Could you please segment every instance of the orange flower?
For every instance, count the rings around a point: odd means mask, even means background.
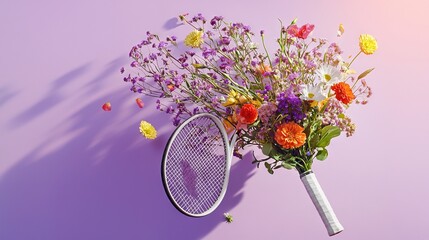
[[[243,124],[250,124],[254,123],[257,119],[258,117],[258,113],[256,107],[252,104],[248,103],[243,105],[240,111],[238,120]]]
[[[272,70],[270,66],[268,65],[262,64],[264,65],[260,64],[262,65],[257,65],[255,69],[255,70],[258,74],[263,75],[268,72],[271,72]]]
[[[340,83],[335,84],[331,87],[332,89],[335,93],[336,99],[344,103],[344,104],[348,104],[352,102],[355,98],[355,96],[352,91],[349,84],[348,84],[344,82],[340,82]]]
[[[301,146],[305,143],[306,137],[305,133],[303,132],[304,128],[297,124],[293,122],[289,122],[287,123],[281,124],[277,129],[275,133],[275,138],[276,142],[286,149],[290,149],[297,148]]]

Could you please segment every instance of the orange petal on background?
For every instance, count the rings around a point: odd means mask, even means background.
[[[144,101],[143,103],[142,99],[138,98],[136,98],[136,102],[139,107],[139,108],[143,108],[144,106]]]

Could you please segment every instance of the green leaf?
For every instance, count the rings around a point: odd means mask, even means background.
[[[290,164],[286,162],[282,162],[282,166],[287,169],[290,170],[294,168],[295,167]]]
[[[375,69],[376,68],[372,68],[370,69],[369,69],[365,71],[358,76],[357,80],[359,80],[365,77]]]
[[[316,156],[317,159],[322,161],[326,159],[328,156],[328,152],[325,148],[323,149],[318,151],[317,155]]]
[[[340,135],[341,133],[340,127],[328,125],[321,129],[320,134],[320,139],[317,143],[316,146],[319,147],[323,147],[321,148],[327,147],[330,143],[331,139]]]
[[[265,143],[264,145],[263,143],[262,149],[262,153],[267,156],[270,156],[270,152],[272,151],[273,147],[271,143]]]

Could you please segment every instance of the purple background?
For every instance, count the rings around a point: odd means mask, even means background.
[[[367,80],[375,92],[367,106],[353,106],[350,112],[358,127],[356,134],[351,138],[340,137],[332,142],[328,161],[315,163],[314,169],[345,230],[335,239],[427,239],[429,187],[427,148],[428,120],[427,105],[428,87],[428,3],[424,0],[397,1],[393,0],[329,1],[258,1],[171,1],[161,0],[91,1],[16,0],[0,2],[0,240],[44,239],[230,239],[328,239],[327,233],[295,171],[278,171],[272,176],[250,164],[251,154],[241,161],[234,159],[229,189],[220,207],[210,216],[198,219],[189,218],[176,211],[164,193],[160,177],[160,164],[163,148],[173,128],[164,114],[154,110],[153,100],[145,98],[146,106],[142,111],[134,102],[137,96],[128,91],[129,85],[123,83],[119,70],[121,66],[129,63],[127,57],[129,49],[143,38],[147,29],[162,35],[185,34],[191,29],[178,25],[174,17],[185,12],[193,14],[201,12],[206,16],[223,15],[229,20],[249,23],[255,32],[265,28],[270,49],[274,49],[274,41],[279,25],[277,18],[287,22],[298,16],[300,24],[315,23],[314,35],[339,42],[346,55],[356,54],[358,34],[369,33],[377,37],[380,49],[373,56],[360,56],[355,66],[358,71],[377,67]],[[160,136],[153,142],[139,136],[138,123],[143,119],[152,122],[159,130]],[[338,23],[343,23],[347,31],[341,39],[335,37]],[[235,217],[232,225],[223,222],[223,212],[229,212]],[[100,107],[106,100],[112,103],[113,112],[103,112]]]

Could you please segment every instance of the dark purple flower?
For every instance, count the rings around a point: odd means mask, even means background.
[[[124,67],[123,66],[120,70],[120,73],[123,74],[125,70],[124,71]]]
[[[277,112],[285,116],[284,121],[286,122],[295,121],[293,122],[298,122],[305,118],[306,116],[303,111],[303,104],[300,98],[296,97],[292,92],[293,91],[287,91],[289,92],[284,92],[279,94],[277,97],[278,105]]]

